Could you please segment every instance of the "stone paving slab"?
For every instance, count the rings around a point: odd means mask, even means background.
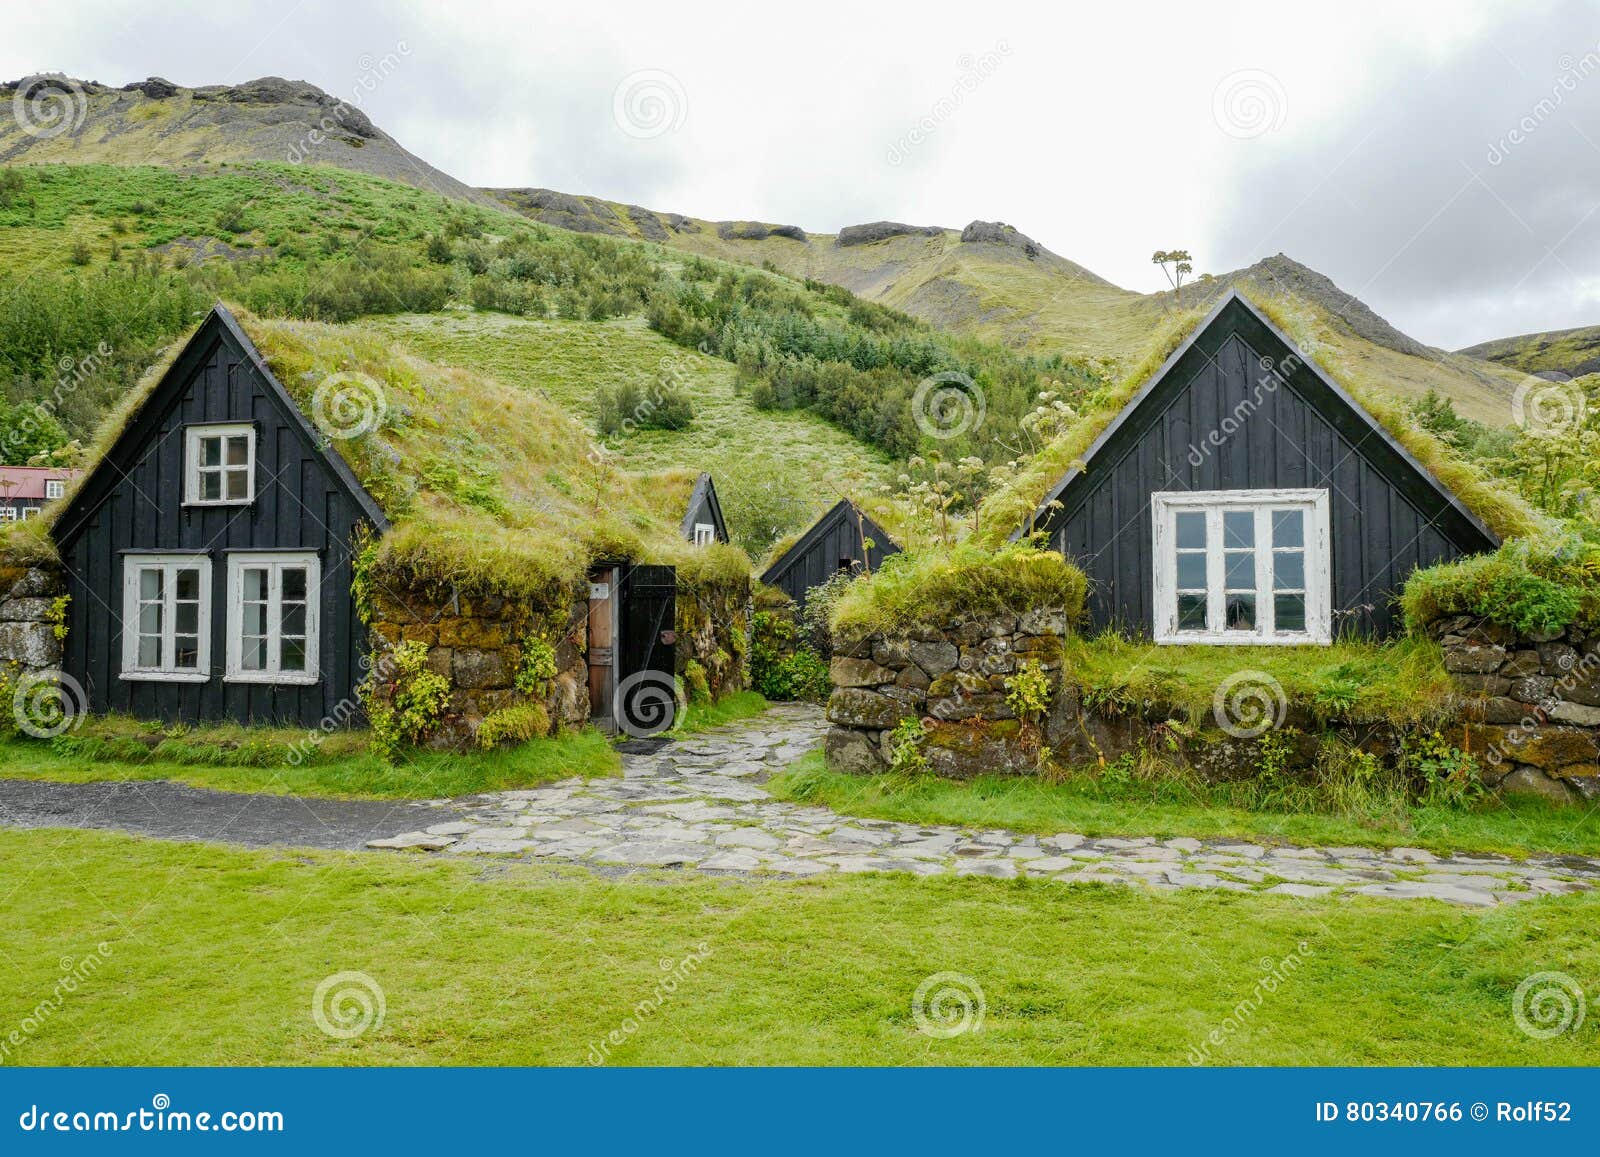
[[[834,873],[885,872],[1132,884],[1159,890],[1255,891],[1297,898],[1361,895],[1398,899],[1433,899],[1477,908],[1590,889],[1600,878],[1600,863],[1580,857],[1537,857],[1521,861],[1489,853],[1450,855],[1409,848],[1267,846],[1234,840],[1140,837],[1092,837],[1068,832],[1039,836],[994,829],[974,830],[845,817],[824,808],[777,802],[760,785],[773,773],[820,744],[828,725],[814,706],[776,705],[763,715],[641,755],[625,755],[622,779],[570,780],[540,788],[417,803],[392,814],[398,829],[369,847],[450,855],[495,854],[581,862],[612,869],[681,868],[713,873],[792,878]]]

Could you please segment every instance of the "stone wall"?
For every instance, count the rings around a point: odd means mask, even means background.
[[[1260,728],[1247,719],[1192,719],[1173,703],[1089,701],[1068,678],[1056,687],[1049,712],[1030,737],[1006,703],[1006,680],[1028,658],[1038,658],[1046,671],[1060,672],[1065,618],[1057,611],[959,621],[897,635],[875,634],[840,642],[833,664],[825,752],[834,769],[860,773],[884,772],[891,760],[890,731],[906,717],[922,718],[927,735],[923,752],[935,773],[957,777],[998,773],[1033,774],[1038,767],[1037,742],[1049,746],[1055,763],[1069,767],[1104,765],[1130,755],[1155,754],[1215,782],[1258,776],[1270,760],[1290,776],[1311,773],[1329,736],[1394,766],[1408,741],[1406,729],[1382,722],[1327,717],[1301,702],[1270,702]],[[1459,691],[1437,728],[1444,742],[1475,756],[1485,784],[1504,794],[1534,794],[1553,801],[1573,803],[1600,798],[1600,639],[1570,631],[1520,637],[1508,629],[1467,619],[1450,619],[1432,628]]]
[[[826,711],[833,726],[825,740],[826,756],[833,767],[862,774],[886,770],[891,758],[890,732],[904,717],[922,717],[928,737],[923,751],[935,772],[953,777],[1032,768],[1037,762],[1029,758],[1021,725],[1007,704],[1006,679],[1031,659],[1048,672],[1059,672],[1067,620],[1063,610],[1043,609],[1018,616],[1006,614],[950,622],[939,628],[919,628],[904,634],[877,633],[836,638],[831,673],[835,686]]]
[[[51,616],[56,600],[65,593],[64,577],[58,566],[36,565],[0,565],[0,617],[0,668],[7,674],[28,674],[52,678],[59,678],[62,662],[62,643],[55,633],[56,625]]]
[[[691,588],[680,585],[676,599],[675,626],[677,639],[675,657],[676,673],[688,683],[689,663],[696,662],[706,681],[708,694],[713,701],[743,689],[748,685],[747,659],[749,650],[752,613],[750,582],[745,579],[728,583],[707,583]],[[686,686],[686,693],[693,694],[693,689]]]
[[[1588,637],[1575,629],[1522,636],[1503,626],[1459,617],[1436,623],[1430,631],[1443,647],[1445,665],[1463,691],[1459,746],[1478,755],[1488,781],[1504,792],[1527,792],[1560,802],[1600,799],[1600,636]]]
[[[544,602],[495,596],[470,598],[416,591],[402,592],[381,591],[374,596],[372,636],[378,663],[384,650],[403,641],[420,641],[429,647],[427,668],[451,680],[451,696],[442,724],[430,743],[437,747],[459,746],[474,741],[483,719],[495,712],[521,703],[540,702],[548,713],[551,729],[583,726],[589,718],[587,679],[587,586],[556,593]],[[544,683],[542,695],[530,696],[514,685],[524,657],[525,642],[536,637],[547,641],[555,650],[556,675]]]

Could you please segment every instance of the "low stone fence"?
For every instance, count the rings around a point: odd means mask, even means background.
[[[9,675],[30,675],[54,679],[60,676],[62,662],[62,640],[56,635],[61,616],[57,606],[65,591],[64,577],[59,567],[37,564],[28,566],[14,565],[0,566],[0,620],[0,672]]]
[[[1531,792],[1559,802],[1600,799],[1600,637],[1587,637],[1575,629],[1520,636],[1508,627],[1455,617],[1435,624],[1430,632],[1443,648],[1445,665],[1464,692],[1460,747],[1479,755],[1486,780],[1503,791]]]
[[[702,584],[695,587],[679,586],[675,609],[676,649],[675,656],[676,674],[684,680],[686,693],[716,700],[745,688],[748,684],[748,658],[752,615],[749,579],[736,582]],[[703,691],[694,684],[704,679]]]
[[[1054,763],[1068,767],[1102,766],[1130,755],[1155,754],[1215,782],[1259,776],[1267,765],[1291,776],[1310,773],[1330,738],[1392,765],[1401,758],[1410,737],[1405,728],[1386,722],[1332,717],[1283,698],[1281,688],[1245,686],[1219,698],[1213,718],[1192,721],[1177,705],[1086,695],[1061,668],[1065,615],[1049,610],[952,622],[943,626],[842,640],[833,661],[825,755],[836,770],[870,774],[886,770],[893,758],[891,732],[907,716],[923,720],[923,753],[934,772],[951,777],[1036,773],[1039,743],[1049,747]],[[1600,642],[1569,631],[1528,638],[1492,624],[1453,618],[1432,629],[1460,694],[1446,706],[1435,729],[1443,742],[1475,756],[1485,785],[1504,793],[1530,793],[1559,803],[1600,799]],[[1030,658],[1056,677],[1049,710],[1030,737],[1007,703],[1007,680]]]
[[[387,649],[402,642],[421,642],[428,647],[427,668],[451,680],[451,697],[440,726],[430,741],[434,747],[450,747],[473,741],[485,719],[497,712],[524,703],[539,702],[548,714],[551,729],[584,726],[590,713],[587,679],[587,587],[542,602],[493,596],[471,598],[418,591],[381,591],[374,596],[372,630],[376,663]],[[555,675],[539,682],[540,694],[529,694],[517,689],[517,678],[533,640],[542,640],[554,653]]]
[[[1059,672],[1067,620],[1064,610],[1045,609],[1018,615],[1005,614],[951,622],[940,628],[921,628],[902,635],[874,634],[836,639],[831,673],[835,687],[826,710],[833,727],[825,739],[825,752],[832,767],[865,774],[886,769],[892,757],[890,733],[904,717],[923,717],[927,734],[925,754],[934,772],[957,777],[1027,768],[1021,724],[1007,704],[1006,679],[1032,659],[1046,672]]]

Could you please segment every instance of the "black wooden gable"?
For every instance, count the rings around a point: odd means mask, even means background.
[[[1091,578],[1089,612],[1092,625],[1146,633],[1151,628],[1153,587],[1152,495],[1161,492],[1327,488],[1330,498],[1333,610],[1341,630],[1383,635],[1395,629],[1393,598],[1411,570],[1498,546],[1496,535],[1246,298],[1230,289],[1047,495],[1028,525],[1016,530],[1013,539],[1035,530],[1048,531],[1052,545],[1079,563]]]
[[[206,318],[66,503],[51,527],[66,569],[69,604],[64,669],[85,688],[90,709],[121,711],[148,718],[317,724],[325,718],[348,716],[367,643],[351,597],[353,536],[360,525],[382,532],[389,527],[381,509],[282,386],[233,317],[220,304]],[[317,681],[294,684],[225,679],[229,599],[227,557],[237,551],[303,552],[319,559]],[[123,675],[124,578],[130,558],[156,552],[209,558],[209,677],[181,682],[129,678]],[[253,501],[237,505],[204,505],[185,502],[186,432],[189,427],[217,423],[249,425],[255,433]]]
[[[680,534],[689,541],[693,542],[696,524],[709,523],[715,528],[716,542],[729,543],[730,538],[713,481],[710,472],[702,472],[698,477],[689,498],[680,527]]]
[[[761,581],[782,590],[799,605],[804,605],[807,592],[842,570],[862,567],[876,571],[883,559],[899,552],[900,548],[881,527],[846,498],[828,510],[788,549],[774,561],[761,576]],[[873,545],[863,551],[863,538]]]

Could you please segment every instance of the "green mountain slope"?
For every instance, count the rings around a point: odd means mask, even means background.
[[[1573,377],[1600,372],[1600,325],[1497,339],[1462,349],[1459,354],[1500,364],[1528,374],[1562,374]]]

